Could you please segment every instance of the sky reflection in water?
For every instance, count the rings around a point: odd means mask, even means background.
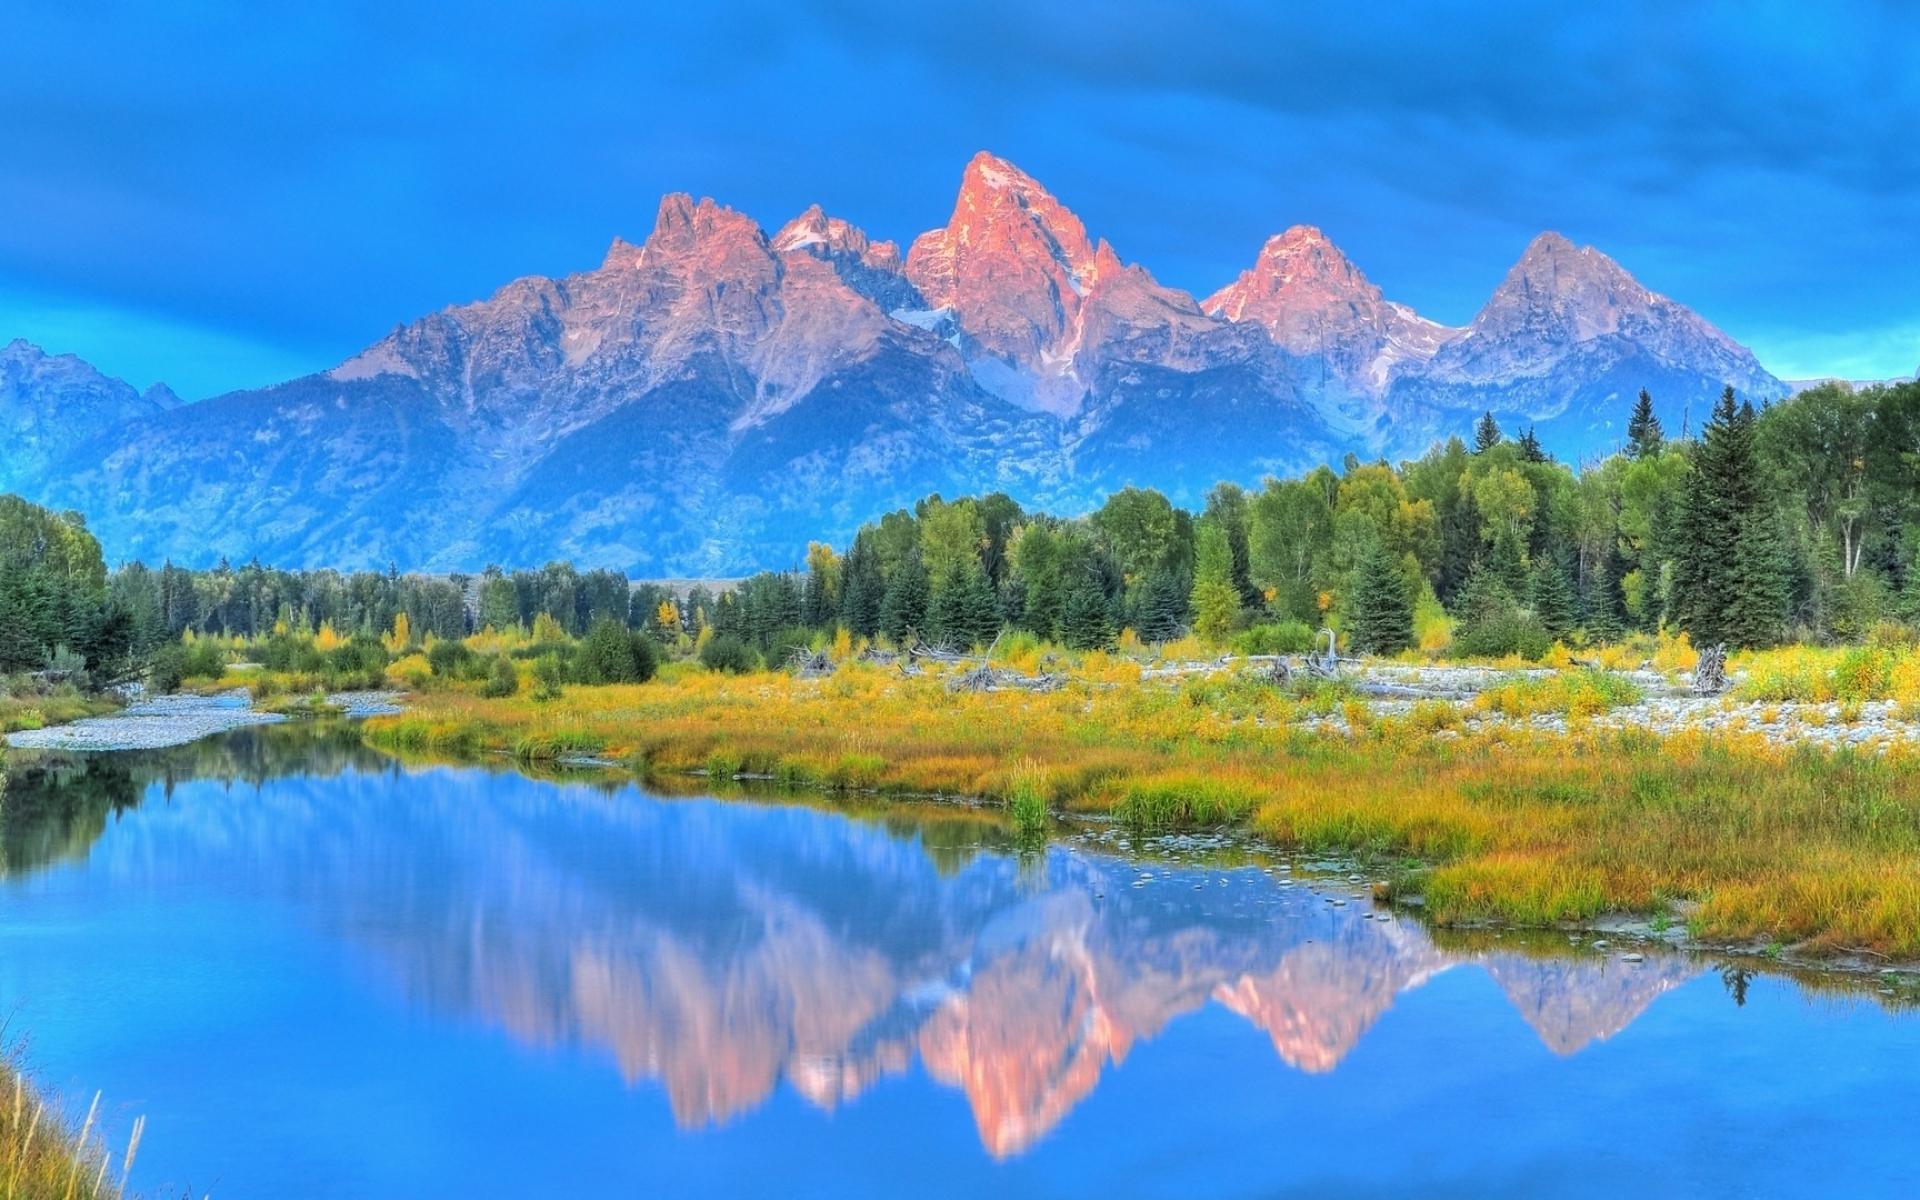
[[[1413,921],[1378,921],[1341,885],[1342,908],[1272,872],[1130,858],[1082,841],[1021,859],[992,825],[952,809],[860,816],[800,805],[669,799],[470,769],[393,772],[363,752],[256,732],[216,750],[10,789],[0,910],[0,994],[48,1079],[150,1115],[138,1186],[192,1183],[219,1196],[620,1195],[1241,1195],[1340,1194],[1789,1195],[1857,1188],[1877,1195],[1916,1183],[1917,1022],[1861,1001],[1810,998],[1784,979],[1754,979],[1740,1007],[1704,960],[1545,956],[1490,939],[1440,945]]]

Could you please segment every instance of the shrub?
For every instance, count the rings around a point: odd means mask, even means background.
[[[743,640],[731,635],[712,637],[700,650],[699,657],[702,664],[712,671],[740,674],[753,671],[759,666],[757,655]]]
[[[1516,656],[1529,661],[1537,661],[1551,649],[1552,639],[1540,621],[1531,614],[1515,608],[1506,608],[1462,623],[1454,632],[1451,649],[1456,656],[1472,658],[1497,658]]]
[[[646,682],[658,672],[658,655],[651,639],[629,632],[624,625],[611,619],[603,619],[595,623],[581,644],[573,664],[573,677],[579,682],[591,685]]]
[[[1479,708],[1516,718],[1523,718],[1545,713],[1562,713],[1578,717],[1593,716],[1613,708],[1638,703],[1645,696],[1640,688],[1624,676],[1601,670],[1559,671],[1541,678],[1519,679],[1483,692],[1477,701]]]
[[[156,649],[150,661],[147,684],[149,689],[157,693],[169,693],[175,691],[186,678],[188,655],[187,648],[178,643],[172,643]]]
[[[530,695],[533,700],[543,702],[557,699],[563,694],[563,685],[566,679],[566,667],[558,655],[548,654],[535,661],[533,673],[536,686]]]
[[[428,664],[433,675],[450,679],[468,677],[473,663],[481,658],[461,641],[443,640],[436,642],[427,652]],[[481,669],[487,669],[484,661]]]
[[[1881,699],[1889,694],[1896,656],[1885,650],[1860,645],[1846,651],[1835,668],[1835,692],[1840,700],[1850,702]]]
[[[193,678],[217,679],[224,674],[227,664],[226,655],[218,643],[201,638],[185,649],[185,676]]]
[[[491,665],[486,679],[480,690],[481,696],[489,698],[502,698],[514,695],[518,692],[520,684],[518,673],[510,659],[502,656],[494,656],[491,661]]]
[[[778,631],[770,635],[767,640],[766,664],[774,668],[783,668],[792,663],[796,655],[810,652],[812,645],[812,632],[801,628],[791,628]]]
[[[1272,655],[1305,653],[1312,647],[1313,631],[1306,623],[1296,620],[1289,620],[1284,622],[1255,625],[1233,638],[1231,648],[1235,653],[1243,655]]]

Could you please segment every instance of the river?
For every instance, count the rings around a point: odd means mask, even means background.
[[[1920,1192],[1920,1018],[1876,981],[1798,979],[1652,948],[1598,947],[1562,934],[1445,933],[1376,909],[1340,863],[1262,856],[1221,839],[1139,840],[1097,824],[1036,851],[967,807],[653,794],[614,776],[540,778],[489,767],[405,766],[364,747],[339,723],[252,727],[170,750],[14,758],[0,818],[0,1003],[41,1079],[72,1099],[103,1090],[114,1136],[148,1118],[132,1184],[150,1196],[278,1197],[751,1197],[1789,1196]]]

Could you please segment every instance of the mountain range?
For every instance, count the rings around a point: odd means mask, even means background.
[[[111,557],[205,565],[222,556],[288,565],[448,570],[565,559],[646,576],[714,576],[795,563],[808,540],[844,541],[861,522],[926,495],[1006,491],[1026,505],[1079,513],[1123,485],[1152,486],[1189,505],[1221,478],[1249,483],[1343,457],[1416,454],[1490,410],[1510,429],[1532,423],[1549,449],[1573,459],[1617,446],[1632,397],[1645,386],[1673,428],[1729,385],[1758,402],[1788,393],[1748,352],[1689,309],[1642,286],[1606,255],[1547,232],[1534,240],[1470,325],[1448,328],[1387,299],[1319,230],[1299,225],[1270,239],[1240,278],[1203,300],[1157,283],[1014,165],[982,152],[967,167],[950,221],[901,250],[813,207],[772,234],[712,200],[667,195],[644,242],[615,239],[599,268],[558,279],[530,277],[402,326],[329,372],[186,405],[162,387],[143,392],[19,341],[0,351],[0,485],[43,503],[85,512]]]

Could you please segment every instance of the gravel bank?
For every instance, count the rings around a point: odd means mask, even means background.
[[[7,735],[7,744],[10,748],[97,751],[152,749],[180,745],[245,726],[285,721],[284,715],[255,711],[247,693],[240,689],[214,696],[168,695],[145,698],[114,715],[83,719],[66,725],[20,731]]]
[[[1640,703],[1618,707],[1588,719],[1589,729],[1641,729],[1659,736],[1691,731],[1710,733],[1753,733],[1781,745],[1805,744],[1883,753],[1898,745],[1920,745],[1920,723],[1904,716],[1893,701],[1877,701],[1858,704],[1738,701],[1727,695],[1702,697],[1690,694],[1691,677],[1683,673],[1669,677],[1645,670],[1625,673],[1647,696]],[[1512,718],[1479,709],[1473,702],[1482,691],[1518,677],[1552,675],[1548,670],[1498,671],[1474,667],[1415,668],[1367,665],[1349,672],[1373,717],[1405,714],[1416,701],[1401,694],[1387,700],[1363,695],[1369,686],[1417,691],[1432,699],[1454,704],[1461,714],[1460,733],[1505,728],[1564,734],[1569,726],[1564,713]],[[1351,732],[1343,713],[1303,721],[1305,727],[1343,735]],[[1454,730],[1440,730],[1435,737],[1459,736]]]
[[[20,731],[6,736],[9,748],[79,751],[146,750],[181,745],[246,726],[281,722],[288,719],[284,714],[256,711],[245,688],[214,695],[165,695],[138,699],[119,713],[41,729]],[[363,691],[332,694],[326,701],[350,718],[399,713],[399,692]]]

